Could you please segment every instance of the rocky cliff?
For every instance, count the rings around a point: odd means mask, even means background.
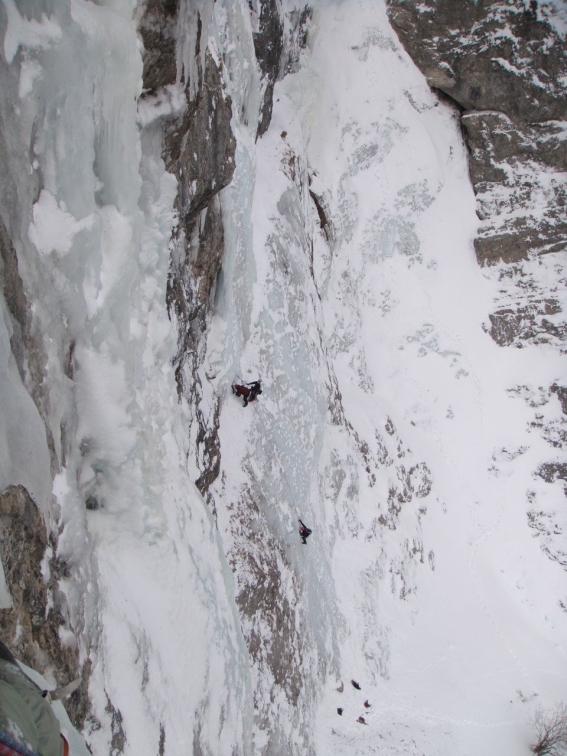
[[[499,346],[521,348],[529,344],[553,347],[561,354],[566,353],[567,329],[565,306],[567,231],[567,122],[564,115],[567,98],[567,50],[554,3],[520,0],[455,3],[450,0],[428,0],[418,5],[407,0],[388,0],[389,18],[400,39],[434,91],[457,108],[468,147],[470,175],[476,197],[479,225],[475,246],[478,262],[495,284],[494,308],[485,327]],[[519,386],[514,390],[535,410],[530,426],[548,441],[551,460],[533,471],[549,483],[565,478],[565,466],[554,460],[555,450],[564,448],[566,418],[563,403],[561,420],[548,421],[543,407],[565,392],[565,386],[554,384],[550,386]],[[557,530],[548,524],[552,516],[536,509],[528,491],[528,525],[546,536],[546,554],[564,564],[564,553]]]
[[[521,342],[562,343],[567,335],[566,324],[558,300],[541,275],[541,268],[555,267],[556,282],[563,280],[563,253],[567,247],[566,190],[567,149],[565,116],[567,57],[564,41],[552,23],[551,10],[535,0],[528,4],[519,0],[505,4],[488,1],[455,4],[447,0],[431,0],[419,5],[403,0],[388,0],[389,17],[400,39],[433,88],[456,104],[469,148],[470,175],[477,198],[477,212],[480,222],[475,248],[480,265],[508,264],[500,269],[502,303],[491,316],[490,333],[499,344],[521,346]],[[544,255],[551,255],[550,261],[543,261]]]
[[[510,263],[564,250],[567,243],[567,228],[565,220],[565,183],[563,175],[567,166],[564,113],[567,61],[564,42],[534,0],[528,5],[523,2],[499,3],[486,0],[474,3],[455,4],[447,0],[434,0],[419,5],[401,0],[389,0],[389,17],[402,42],[426,77],[431,86],[454,101],[462,113],[461,119],[469,143],[471,177],[478,200],[478,215],[482,222],[475,244],[480,265],[491,264],[499,260]]]

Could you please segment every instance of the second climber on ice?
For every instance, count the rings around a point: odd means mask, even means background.
[[[301,538],[304,545],[307,543],[307,538],[312,534],[312,530],[309,528],[299,519],[300,526],[299,529],[299,533]]]

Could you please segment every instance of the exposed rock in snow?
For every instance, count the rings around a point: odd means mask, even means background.
[[[197,214],[207,207],[214,196],[230,182],[234,172],[235,141],[231,128],[232,108],[231,99],[225,91],[219,66],[208,48],[205,54],[204,71],[197,58],[198,85],[196,97],[188,102],[186,113],[172,124],[168,124],[164,148],[168,170],[176,175],[178,182],[179,215],[188,237]]]
[[[564,115],[562,104],[567,86],[564,79],[566,62],[564,46],[558,34],[538,10],[537,0],[528,5],[522,0],[504,3],[487,0],[457,5],[449,0],[426,0],[418,5],[406,0],[389,0],[388,5],[391,22],[432,86],[445,92],[467,111],[495,110],[506,114],[515,121],[534,123],[563,119]]]
[[[56,555],[56,543],[53,536],[49,537],[41,515],[26,490],[21,486],[10,488],[0,495],[0,554],[7,584],[12,601],[12,608],[0,609],[3,640],[21,661],[50,678],[57,688],[82,675],[81,688],[66,701],[66,709],[76,727],[82,729],[89,710],[88,688],[90,664],[80,667],[77,643],[69,627],[68,608],[64,593],[59,590],[59,582],[69,578],[67,567]]]
[[[515,123],[501,112],[473,112],[462,115],[462,122],[467,135],[470,151],[470,170],[478,204],[478,214],[482,222],[475,245],[479,260],[485,264],[493,264],[499,260],[510,263],[538,255],[564,251],[567,244],[567,222],[565,211],[567,196],[565,173],[567,166],[567,123],[555,122],[531,125],[524,123]]]
[[[144,47],[143,58],[144,63],[143,78],[145,93],[151,95],[155,95],[159,89],[175,84],[177,80],[177,31],[179,4],[178,0],[148,0],[142,7],[143,13],[138,26]]]
[[[192,359],[198,355],[200,342],[211,309],[215,283],[222,265],[224,247],[223,222],[217,195],[231,181],[235,167],[235,141],[231,128],[232,107],[230,97],[225,93],[220,71],[211,53],[207,49],[203,76],[198,65],[200,84],[195,99],[189,103],[183,116],[166,125],[167,132],[164,147],[167,168],[176,175],[178,182],[177,206],[179,221],[173,242],[170,277],[168,284],[168,304],[179,320],[179,353],[176,359],[176,373],[180,391],[183,390],[183,368],[188,359],[193,362],[189,366],[190,374],[195,375],[200,359]]]
[[[254,35],[254,46],[257,60],[264,79],[264,89],[263,100],[257,133],[258,138],[266,132],[271,120],[273,103],[273,91],[275,82],[278,78],[280,72],[282,52],[284,47],[283,30],[283,24],[277,0],[260,0],[260,8],[258,20],[258,30]]]
[[[255,54],[262,76],[263,98],[256,137],[260,137],[268,130],[272,116],[274,83],[286,74],[296,71],[301,51],[306,46],[309,23],[312,16],[312,8],[307,4],[302,7],[282,10],[279,0],[259,0],[259,9],[256,20],[258,30],[253,33]]]
[[[506,4],[486,0],[458,5],[448,0],[432,0],[418,5],[400,0],[388,0],[389,16],[402,41],[432,86],[450,96],[465,112],[462,119],[471,151],[471,176],[478,200],[478,214],[483,222],[475,246],[480,264],[493,264],[498,260],[513,262],[533,255],[564,250],[567,244],[567,228],[564,209],[566,200],[564,173],[567,167],[564,102],[567,96],[567,57],[563,43],[557,32],[538,8],[537,1],[527,4],[519,0]]]

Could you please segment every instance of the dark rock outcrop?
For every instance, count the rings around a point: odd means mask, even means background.
[[[203,50],[207,37],[200,14],[195,11],[195,28],[185,32],[194,35],[195,49],[194,69],[196,81],[189,81],[188,71],[178,71],[175,31],[179,9],[179,0],[150,0],[139,25],[144,45],[144,96],[159,96],[160,89],[175,84],[184,87],[187,105],[184,111],[162,118],[163,155],[167,170],[176,176],[178,183],[176,206],[179,222],[173,236],[167,292],[169,314],[175,315],[178,327],[178,350],[174,361],[178,392],[189,400],[196,429],[200,475],[196,483],[204,496],[219,472],[218,439],[218,407],[213,409],[210,419],[200,409],[202,390],[198,370],[206,347],[204,337],[213,306],[215,286],[222,267],[224,252],[224,232],[219,194],[231,181],[234,173],[236,143],[231,127],[232,103],[224,88],[222,66],[208,48]]]
[[[295,10],[286,16],[280,12],[278,0],[260,0],[260,8],[258,20],[258,30],[253,36],[255,52],[262,76],[263,88],[263,96],[257,132],[257,138],[261,137],[267,130],[271,122],[274,86],[277,81],[288,73],[296,71],[298,67],[300,52],[306,47],[309,24],[312,17],[312,9],[307,5],[301,10]]]
[[[556,340],[563,341],[567,338],[567,323],[554,324],[548,317],[561,312],[561,308],[556,300],[548,299],[541,301],[537,301],[522,307],[512,308],[502,308],[489,315],[491,324],[490,333],[495,342],[502,346],[514,345],[521,348],[527,340],[532,343],[550,343]]]
[[[180,220],[173,243],[167,300],[170,312],[175,312],[179,327],[179,348],[175,363],[179,393],[184,391],[184,368],[188,365],[190,375],[196,375],[200,345],[212,308],[215,283],[222,267],[224,252],[224,233],[220,203],[218,199],[219,192],[230,183],[235,169],[235,140],[231,128],[232,108],[230,99],[225,93],[220,70],[209,51],[205,55],[205,67],[196,99],[190,103],[182,118],[168,127],[164,145],[168,170],[175,174],[178,180],[177,208]]]
[[[283,21],[279,12],[277,0],[262,0],[258,22],[259,30],[253,36],[256,56],[262,75],[264,83],[264,90],[261,110],[257,133],[258,138],[266,132],[271,120],[273,104],[273,90],[280,73],[282,55],[284,47],[283,32]]]
[[[199,73],[199,87],[197,96],[188,106],[183,116],[167,128],[164,146],[167,170],[175,174],[179,182],[178,199],[178,213],[187,230],[191,229],[196,216],[207,207],[215,195],[231,182],[235,167],[234,158],[236,142],[231,129],[232,107],[231,100],[224,90],[221,71],[210,52],[206,50],[204,71],[197,65]]]
[[[231,565],[236,574],[237,602],[241,616],[242,627],[251,657],[266,678],[272,678],[273,684],[282,689],[290,703],[295,707],[303,687],[302,668],[302,655],[305,639],[299,634],[297,617],[300,592],[297,580],[281,543],[272,536],[252,490],[246,490],[236,504],[233,513],[233,532],[236,544],[229,555]],[[267,713],[262,697],[258,696],[254,706],[259,710],[260,718],[266,717]]]
[[[4,223],[0,216],[0,283],[10,316],[12,331],[10,341],[11,351],[14,356],[22,382],[32,398],[44,422],[53,475],[58,471],[60,462],[57,458],[53,436],[48,419],[50,411],[50,399],[44,382],[47,359],[41,337],[34,332],[29,303],[25,293],[22,279],[19,271],[16,250]]]
[[[567,387],[554,384],[550,388],[550,392],[557,395],[561,408],[563,414],[567,416]]]
[[[0,609],[0,620],[3,640],[18,659],[41,673],[53,670],[59,684],[63,685],[78,677],[82,677],[82,685],[65,702],[66,710],[77,728],[82,729],[89,708],[88,685],[90,670],[89,662],[80,669],[78,648],[65,616],[65,600],[56,587],[59,579],[67,576],[66,567],[55,555],[55,542],[48,535],[43,519],[35,503],[22,486],[8,488],[0,497],[0,555],[13,606],[8,609]],[[66,643],[61,639],[65,636],[71,640]]]
[[[487,0],[470,3],[455,3],[450,0],[429,0],[419,5],[402,0],[389,0],[389,17],[402,42],[432,87],[448,95],[464,112],[462,120],[471,154],[471,177],[478,200],[478,213],[482,223],[475,245],[480,264],[492,264],[497,261],[513,262],[534,255],[567,248],[566,193],[562,172],[567,168],[567,154],[564,136],[565,126],[557,122],[565,118],[567,59],[564,44],[539,10],[535,0],[528,6],[518,0],[505,4]]]
[[[566,66],[564,46],[553,29],[539,13],[536,1],[528,9],[523,1],[514,0],[505,4],[491,0],[480,0],[476,2],[456,3],[451,0],[428,0],[419,4],[406,0],[389,0],[389,17],[401,40],[432,86],[443,91],[467,111],[493,110],[505,113],[514,121],[539,122],[565,118],[564,99],[567,87],[561,80]]]
[[[545,462],[538,470],[538,475],[548,483],[552,483],[557,480],[561,480],[567,483],[567,463],[559,462]],[[563,488],[567,497],[567,485]]]
[[[144,45],[143,72],[143,80],[145,92],[154,95],[161,87],[174,84],[177,78],[176,35],[177,16],[179,9],[179,0],[148,0],[144,14],[139,25],[139,31]]]
[[[562,174],[567,167],[567,143],[564,138],[564,129],[556,122],[533,125],[515,122],[501,112],[473,112],[463,114],[462,119],[470,151],[470,173],[477,198],[477,213],[482,222],[475,244],[478,259],[483,264],[492,264],[498,261],[513,262],[533,256],[560,251],[567,247],[567,188]]]

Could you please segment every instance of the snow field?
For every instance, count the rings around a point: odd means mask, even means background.
[[[380,470],[375,494],[361,485],[350,509],[338,500],[334,510],[352,532],[336,540],[333,574],[341,612],[348,628],[341,644],[342,679],[365,679],[364,692],[375,702],[367,721],[375,725],[371,731],[355,723],[358,708],[339,719],[334,710],[343,701],[331,679],[318,716],[319,752],[378,752],[383,745],[393,753],[517,753],[531,738],[528,722],[538,702],[550,706],[561,696],[565,657],[560,638],[566,620],[558,605],[565,574],[543,556],[526,523],[526,488],[545,489],[532,473],[549,455],[549,446],[529,433],[530,410],[508,393],[516,384],[549,385],[561,375],[559,359],[551,350],[502,350],[482,331],[496,293],[494,282],[477,267],[472,246],[476,222],[464,151],[453,115],[436,101],[386,25],[384,7],[352,2],[326,9],[317,16],[319,27],[308,68],[280,85],[301,106],[311,172],[315,173],[317,191],[328,199],[335,233],[323,306],[329,343],[347,417],[372,448],[373,427],[382,431],[388,415],[412,456],[427,463],[433,478],[433,491],[423,500],[427,513],[415,518],[416,501],[406,504],[396,532],[384,530],[376,543],[367,531],[380,489]],[[404,555],[412,541],[433,557],[413,567]],[[559,494],[546,488],[548,498]]]

